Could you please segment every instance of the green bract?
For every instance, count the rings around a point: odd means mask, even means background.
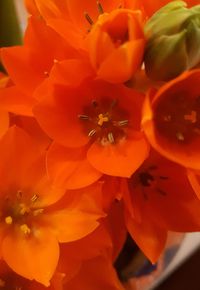
[[[184,71],[192,68],[196,66],[200,63],[200,5],[197,5],[191,8],[187,8],[187,4],[182,1],[173,1],[162,8],[150,18],[145,27],[145,34],[147,41],[145,53],[145,68],[148,76],[153,79],[166,81],[176,77]]]

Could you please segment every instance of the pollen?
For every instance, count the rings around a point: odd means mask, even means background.
[[[31,229],[26,225],[28,224],[24,224],[20,226],[20,230],[26,235],[27,235],[31,233]]]
[[[11,225],[13,222],[13,220],[11,216],[7,216],[5,219],[5,223],[9,225]]]
[[[98,116],[99,120],[98,121],[98,125],[101,126],[105,123],[103,122],[109,122],[109,120],[108,116],[104,116],[103,114],[99,114]]]

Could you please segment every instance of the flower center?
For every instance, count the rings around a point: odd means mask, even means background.
[[[89,137],[101,143],[101,145],[106,145],[109,143],[113,144],[120,141],[121,139],[126,137],[126,132],[128,124],[127,113],[123,110],[117,105],[117,100],[113,100],[103,99],[101,103],[94,100],[92,102],[89,106],[84,109],[84,114],[78,115],[78,118],[83,122],[83,126],[84,130]]]
[[[149,199],[148,195],[152,193],[156,193],[164,196],[168,193],[162,189],[165,184],[165,183],[169,178],[168,176],[162,175],[160,173],[157,166],[153,165],[147,167],[142,169],[143,170],[140,169],[133,174],[129,181],[129,185],[130,189],[134,192],[134,188],[138,186],[138,185],[142,188],[142,192],[145,199]]]
[[[32,224],[33,220],[37,218],[37,216],[43,213],[43,209],[35,207],[35,203],[38,199],[40,197],[36,194],[32,194],[34,195],[28,200],[25,200],[22,191],[19,190],[16,195],[17,196],[6,197],[2,203],[1,218],[2,221],[9,227],[13,226],[17,226],[24,235],[28,235],[31,234],[32,229]]]
[[[161,135],[162,135],[174,142],[183,144],[187,144],[193,141],[195,138],[200,136],[200,96],[191,98],[183,93],[182,95],[176,95],[166,98],[166,100],[160,100],[156,107],[154,121],[155,119],[155,125]]]

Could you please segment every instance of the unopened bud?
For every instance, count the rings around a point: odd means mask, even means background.
[[[145,67],[147,75],[152,79],[166,81],[174,78],[183,72],[196,66],[200,63],[200,5],[193,6],[192,8],[187,8],[186,2],[180,1],[173,1],[165,6],[152,16],[152,17],[147,23],[145,27],[145,34],[147,41],[145,52]]]

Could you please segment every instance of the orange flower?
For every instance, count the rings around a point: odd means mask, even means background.
[[[54,64],[61,60],[77,55],[77,53],[68,45],[65,42],[58,34],[45,24],[43,20],[37,17],[30,17],[27,30],[26,29],[24,40],[24,45],[20,46],[5,48],[1,49],[2,61],[14,85],[0,92],[0,103],[10,112],[28,116],[32,116],[32,108],[35,103],[35,99],[33,93],[38,86],[47,79]]]
[[[109,14],[105,13],[99,16],[99,18],[95,24],[91,26],[91,31],[88,35],[87,40],[89,44],[89,53],[91,62],[97,73],[98,77],[113,83],[122,83],[130,79],[138,68],[139,68],[142,62],[145,41],[142,26],[142,16],[140,11],[134,11],[127,9],[116,9]]]
[[[94,230],[98,225],[97,219],[103,216],[102,210],[83,192],[78,191],[78,199],[76,192],[70,193],[63,197],[65,191],[57,187],[49,181],[46,171],[45,157],[39,152],[33,140],[20,129],[12,126],[0,141],[0,174],[1,178],[0,189],[1,194],[0,199],[0,210],[1,214],[0,231],[0,253],[2,257],[12,270],[30,280],[35,279],[36,281],[48,286],[56,268],[59,256],[59,246],[58,242],[64,243],[80,239]],[[88,194],[92,194],[88,188]]]
[[[169,82],[162,87],[155,93],[151,92],[147,98],[144,107],[142,125],[148,139],[152,146],[160,153],[167,158],[189,168],[200,169],[200,153],[199,149],[200,143],[200,98],[199,100],[200,92],[199,84],[200,78],[200,70],[193,70],[184,73],[175,79]]]
[[[160,155],[153,151],[152,151],[149,158],[144,163],[129,180],[122,180],[122,192],[126,210],[125,212],[127,227],[134,240],[152,262],[156,262],[164,248],[166,239],[167,232],[169,230],[182,232],[191,231],[199,231],[200,227],[200,218],[199,214],[200,208],[200,203],[188,181],[187,172],[185,168],[164,158]]]
[[[62,178],[67,188],[76,188],[86,186],[99,179],[103,173],[115,176],[122,176],[129,177],[140,166],[148,154],[148,145],[143,135],[140,131],[140,118],[141,104],[143,100],[143,96],[138,93],[123,86],[113,86],[107,83],[101,81],[91,82],[86,82],[76,88],[72,88],[56,85],[52,90],[34,109],[35,116],[41,126],[55,142],[50,149],[48,156],[48,164],[50,175],[54,175],[55,179]]]

